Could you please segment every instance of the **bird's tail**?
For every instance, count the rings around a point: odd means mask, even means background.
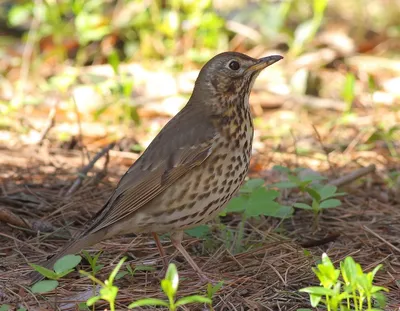
[[[57,260],[68,254],[74,254],[79,252],[83,249],[99,242],[104,238],[104,232],[99,231],[77,239],[75,239],[66,244],[60,251],[48,260],[40,265],[48,269],[53,270],[53,267]],[[45,278],[43,275],[35,271],[30,275],[31,285]]]

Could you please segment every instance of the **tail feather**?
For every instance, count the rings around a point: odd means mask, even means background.
[[[52,270],[54,265],[58,259],[62,258],[63,256],[71,254],[75,254],[79,252],[83,249],[99,242],[104,239],[104,232],[100,231],[95,233],[87,235],[79,239],[73,240],[68,243],[56,254],[48,260],[40,265],[48,269]],[[31,285],[45,278],[43,275],[35,271],[30,275]]]

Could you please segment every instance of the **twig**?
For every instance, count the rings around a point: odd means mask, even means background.
[[[323,143],[323,141],[319,133],[314,124],[312,124],[313,129],[316,135],[320,145],[326,156],[328,164],[332,174],[336,177],[336,173],[330,160],[329,153],[328,149],[327,149]]]
[[[330,185],[339,186],[337,187],[342,186],[350,183],[370,173],[374,172],[376,168],[374,164],[369,165],[369,166],[361,168],[343,176],[333,180],[329,182]]]
[[[67,195],[69,195],[78,189],[78,188],[81,184],[84,178],[88,173],[94,166],[97,161],[103,156],[108,153],[108,151],[114,147],[116,142],[112,142],[114,143],[111,143],[96,154],[93,158],[86,166],[82,168],[78,174],[78,177],[72,185],[66,194]]]
[[[41,133],[40,138],[38,142],[38,145],[41,145],[52,127],[54,127],[55,123],[55,119],[57,108],[56,110],[56,106],[54,106],[50,111],[48,117],[46,126]]]
[[[383,238],[372,230],[364,225],[363,227],[364,229],[365,230],[373,235],[379,239],[393,249],[400,253],[400,249],[392,244],[388,241]]]

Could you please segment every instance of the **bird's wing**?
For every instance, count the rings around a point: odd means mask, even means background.
[[[92,224],[84,233],[93,233],[110,226],[133,213],[156,197],[177,180],[193,168],[199,165],[209,157],[213,150],[213,143],[218,134],[213,125],[205,120],[199,120],[195,113],[185,113],[185,109],[170,122],[169,122],[153,141],[142,156],[136,161],[121,179],[115,191],[103,208],[96,216]]]

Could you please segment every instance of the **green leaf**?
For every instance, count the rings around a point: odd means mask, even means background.
[[[9,22],[11,26],[17,26],[22,24],[26,22],[29,18],[29,17],[32,13],[32,5],[31,3],[28,3],[24,4],[11,6],[10,12],[9,10],[8,15],[8,22]]]
[[[108,302],[115,301],[117,295],[119,290],[119,288],[110,284],[112,282],[105,281],[105,283],[107,286],[100,289],[99,291],[101,299],[108,301]]]
[[[73,271],[75,270],[71,269],[69,270],[67,270],[63,272],[57,274],[58,277],[56,278],[59,279],[65,276],[66,275],[67,275]]]
[[[174,295],[172,296],[175,296],[179,285],[179,277],[177,269],[175,264],[171,263],[172,264],[169,264],[166,274],[165,280],[168,280],[171,292],[170,293]]]
[[[305,292],[310,294],[324,296],[328,295],[328,296],[333,294],[333,291],[330,289],[322,287],[318,287],[316,286],[314,287],[309,287],[303,288],[298,291],[303,292]]]
[[[290,173],[290,169],[286,167],[278,165],[274,165],[272,169],[279,172],[284,173]]]
[[[297,187],[297,184],[293,182],[289,181],[285,181],[281,182],[278,182],[271,185],[271,187],[275,187],[281,189],[286,189],[293,188]]]
[[[273,200],[280,194],[274,190],[268,190],[265,188],[259,188],[252,193],[248,200],[247,207],[244,213],[249,217],[254,217],[262,215],[269,216],[274,216],[281,205],[274,201]]]
[[[243,185],[242,189],[250,192],[259,188],[264,185],[265,181],[262,179],[250,179]]]
[[[320,203],[320,207],[321,209],[324,208],[332,208],[337,207],[341,205],[341,201],[336,199],[329,199],[327,200],[326,200]]]
[[[384,308],[386,305],[386,299],[385,295],[381,292],[376,292],[372,294],[372,296],[377,302],[377,303],[380,308]]]
[[[72,269],[76,267],[80,262],[82,258],[78,255],[66,255],[56,261],[54,265],[54,271],[58,274],[60,274],[64,272]]]
[[[317,307],[322,298],[322,296],[318,295],[310,294],[310,300],[312,307]]]
[[[156,269],[156,268],[152,266],[140,265],[136,265],[133,271],[134,274],[137,271],[155,271]],[[130,269],[132,268],[129,266],[128,265],[127,268],[129,267]],[[131,270],[128,269],[130,272]]]
[[[244,197],[245,196],[241,196],[239,197],[234,197],[228,204],[225,210],[225,212],[229,213],[230,212],[241,212],[245,211],[247,204],[248,198]]]
[[[32,287],[31,290],[33,293],[46,293],[55,289],[58,285],[59,284],[58,281],[54,280],[46,280],[35,283]]]
[[[80,302],[78,305],[78,309],[81,310],[89,310],[88,306],[86,302]]]
[[[126,261],[127,257],[126,256],[122,258],[117,265],[113,270],[110,275],[108,279],[111,284],[112,284],[115,277],[118,272],[125,261]]]
[[[96,302],[102,298],[99,296],[95,296],[90,298],[89,298],[86,303],[87,306],[91,306]]]
[[[319,193],[314,189],[309,187],[305,187],[304,189],[312,198],[318,202],[320,202],[321,201],[321,197]]]
[[[127,271],[119,271],[115,277],[116,280],[118,280],[122,278],[126,275],[130,273]]]
[[[211,304],[212,302],[213,301],[209,298],[203,296],[197,295],[192,295],[194,296],[190,296],[184,297],[178,300],[175,304],[176,307],[183,305],[191,303],[204,303]]]
[[[210,298],[211,299],[218,290],[221,289],[224,283],[222,280],[215,285],[213,286],[212,284],[208,283],[207,288],[207,292],[208,298]]]
[[[28,310],[22,307],[20,308],[18,308],[17,311],[26,311]],[[1,308],[0,307],[0,309],[1,309]]]
[[[4,304],[0,306],[0,311],[7,311],[11,309],[12,309],[10,305]]]
[[[303,182],[313,182],[315,181],[326,180],[327,178],[323,176],[315,174],[307,174],[303,176],[299,179]]]
[[[29,263],[30,266],[35,270],[44,276],[50,279],[57,279],[58,277],[58,275],[53,271],[44,267],[34,264]]]
[[[294,207],[304,209],[310,210],[313,208],[309,205],[304,203],[297,203],[293,204]]]
[[[206,225],[201,225],[190,229],[184,230],[186,231],[184,232],[193,237],[200,238],[207,236],[210,232],[210,227]]]
[[[321,200],[324,200],[331,197],[336,193],[337,189],[337,187],[332,185],[326,185],[317,191],[319,192],[319,193],[321,197]]]
[[[136,307],[149,306],[163,306],[168,308],[169,306],[169,304],[165,301],[159,299],[151,298],[145,298],[147,299],[142,299],[137,301],[130,304],[129,304],[128,308],[131,309]]]

